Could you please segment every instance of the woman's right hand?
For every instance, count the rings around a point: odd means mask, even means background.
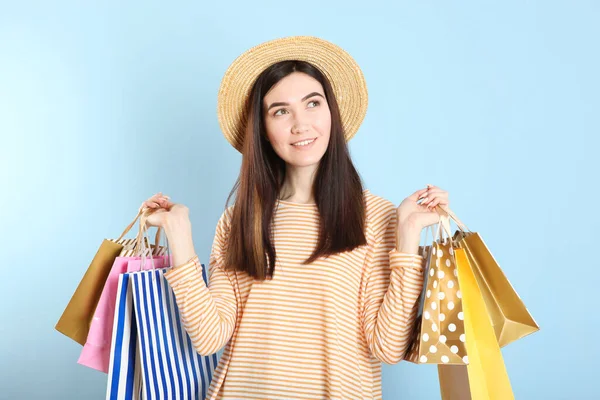
[[[181,220],[185,220],[189,218],[189,211],[187,207],[181,204],[176,204],[170,201],[170,197],[159,192],[143,202],[141,208],[144,210],[149,209],[154,211],[147,217],[146,222],[148,226],[156,226],[164,229],[169,221],[174,219]]]
[[[172,256],[172,262],[174,266],[180,265],[191,259],[195,254],[192,237],[191,226],[188,208],[182,204],[176,204],[171,202],[169,197],[159,192],[147,200],[143,202],[141,207],[143,211],[154,210],[147,216],[146,223],[147,226],[155,226],[164,229],[168,241]]]

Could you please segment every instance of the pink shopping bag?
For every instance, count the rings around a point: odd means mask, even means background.
[[[104,287],[92,320],[86,342],[81,352],[77,363],[103,372],[108,373],[110,358],[110,351],[115,311],[115,306],[117,294],[119,275],[128,272],[135,272],[135,270],[157,268],[162,268],[167,266],[168,256],[153,256],[152,260],[148,257],[144,257],[143,267],[140,266],[142,257],[117,257],[114,262]],[[132,262],[132,267],[128,267],[130,262]]]

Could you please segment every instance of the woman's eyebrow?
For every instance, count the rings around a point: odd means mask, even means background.
[[[289,104],[290,103],[282,102],[274,102],[276,103],[272,103],[267,109],[268,112],[271,108],[279,106],[288,106]],[[321,94],[317,92],[312,92],[301,99],[302,102],[306,100],[311,97],[315,96],[319,96],[323,98],[325,97]]]

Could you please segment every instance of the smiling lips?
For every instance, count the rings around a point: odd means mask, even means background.
[[[311,138],[313,139],[308,139],[293,143],[292,144],[293,146],[300,147],[306,146],[312,143],[317,139],[315,138]]]

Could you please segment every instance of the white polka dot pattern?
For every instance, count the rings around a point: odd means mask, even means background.
[[[420,364],[465,364],[468,360],[466,353],[464,319],[461,296],[457,279],[458,274],[455,262],[453,250],[449,242],[441,243],[437,241],[430,246],[424,246],[422,254],[426,260],[426,269],[424,274],[426,281],[421,298],[421,312],[417,319],[415,337],[406,356],[408,361]]]

